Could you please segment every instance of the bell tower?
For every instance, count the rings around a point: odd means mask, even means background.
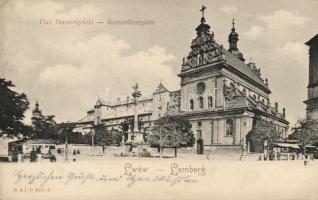
[[[306,110],[307,112],[307,119],[310,120],[314,120],[318,122],[318,34],[311,39],[307,42],[305,44],[309,46],[309,83],[307,87],[308,89],[308,98],[309,99],[304,102],[307,106]]]
[[[228,51],[230,52],[238,58],[243,62],[245,61],[245,60],[242,53],[238,50],[237,44],[239,39],[238,37],[238,33],[236,33],[235,28],[235,20],[234,18],[232,22],[232,26],[231,33],[229,35],[228,39],[229,45],[229,49]]]
[[[40,110],[38,101],[36,101],[35,107],[32,111],[32,115],[31,120],[34,121],[38,119],[42,119],[43,118],[42,111]]]

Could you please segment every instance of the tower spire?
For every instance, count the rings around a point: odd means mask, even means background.
[[[229,51],[238,58],[242,61],[244,62],[245,60],[242,53],[238,50],[237,45],[238,39],[239,41],[238,35],[235,30],[235,20],[233,17],[232,22],[232,26],[231,33],[230,33],[228,38],[229,46]]]
[[[206,8],[207,10],[207,7],[203,5],[202,6],[200,10],[200,11],[202,14],[201,20],[201,24],[205,23],[206,21],[204,16],[204,12]]]
[[[206,8],[203,4],[200,10],[202,13],[202,17],[204,17],[204,11],[207,7]]]
[[[202,15],[201,20],[200,19],[201,23],[196,29],[197,33],[199,34],[204,33],[208,33],[210,28],[211,27],[207,24],[205,24],[206,20],[205,21],[204,13],[207,8],[206,6],[202,5],[202,6],[200,10],[200,11]]]
[[[232,32],[235,32],[235,18],[233,18],[232,21]]]
[[[33,120],[42,118],[43,116],[42,115],[42,111],[40,110],[38,100],[36,100],[35,107],[32,111],[32,115],[31,119]]]

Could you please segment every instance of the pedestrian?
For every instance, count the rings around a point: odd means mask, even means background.
[[[77,161],[76,160],[76,157],[77,153],[75,149],[73,151],[73,162]]]
[[[36,162],[38,157],[36,151],[34,150],[32,150],[30,154],[30,162]]]

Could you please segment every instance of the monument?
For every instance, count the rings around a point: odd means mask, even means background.
[[[132,86],[133,90],[133,94],[132,92],[134,108],[133,110],[134,114],[134,119],[133,128],[131,124],[128,133],[128,137],[127,141],[124,141],[124,137],[123,136],[124,150],[124,154],[127,155],[131,155],[136,152],[135,151],[136,147],[137,149],[137,154],[140,155],[143,151],[144,141],[142,132],[141,134],[138,127],[138,113],[137,109],[139,101],[139,97],[141,96],[141,92],[138,89],[138,83],[136,83]]]

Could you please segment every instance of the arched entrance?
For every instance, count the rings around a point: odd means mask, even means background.
[[[203,138],[202,140],[201,138],[197,140],[197,154],[203,154],[204,152],[204,147]]]

